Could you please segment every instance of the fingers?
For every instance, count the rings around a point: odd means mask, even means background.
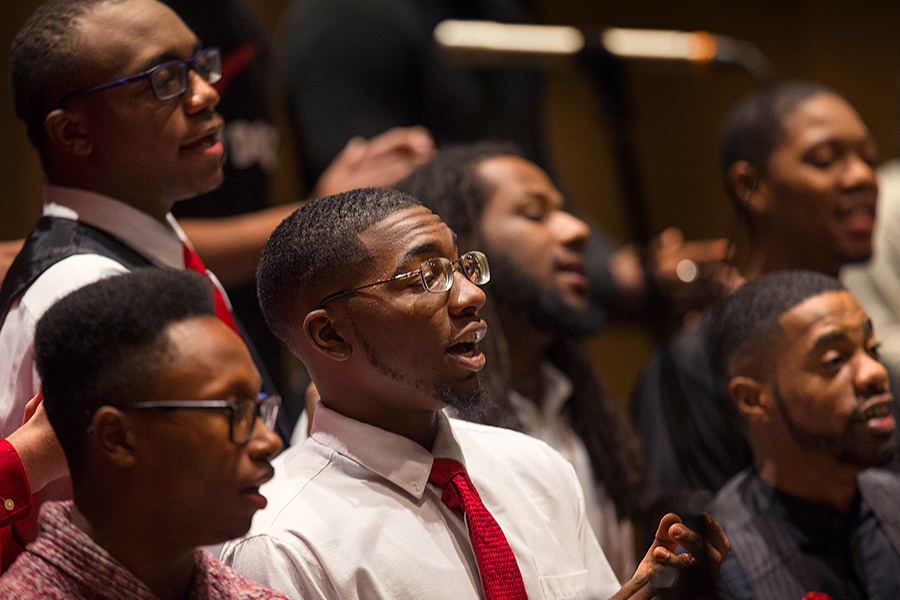
[[[331,165],[342,162],[353,163],[358,161],[366,154],[368,143],[362,136],[355,136],[349,140],[341,151],[332,161]]]
[[[674,535],[682,530],[687,529],[682,523],[681,517],[673,513],[668,513],[661,518],[656,532],[654,542],[651,548],[662,547],[669,551],[674,553],[677,547],[679,542]]]
[[[26,403],[22,425],[23,425],[31,419],[41,405],[43,398],[42,387],[35,396]]]
[[[638,600],[648,600],[656,596],[655,591],[650,584],[652,574],[654,571],[649,570],[645,571],[639,571],[627,582],[623,586],[610,600],[623,600],[627,599]]]
[[[376,156],[384,153],[405,152],[411,156],[426,159],[435,152],[435,144],[430,134],[424,127],[416,126],[412,127],[396,127],[369,139],[369,153]]]
[[[716,564],[720,564],[730,550],[730,543],[723,529],[713,517],[707,513],[704,513],[706,524],[707,551],[712,559]]]
[[[657,239],[659,250],[664,252],[675,249],[682,245],[684,241],[684,237],[682,231],[676,227],[668,227],[659,234]]]

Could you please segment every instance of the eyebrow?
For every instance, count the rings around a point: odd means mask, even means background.
[[[436,242],[424,242],[410,249],[402,256],[394,273],[395,275],[403,273],[408,266],[408,264],[421,255],[429,253],[441,254],[442,250],[441,245]],[[453,242],[455,248],[457,240],[457,235],[453,232]]]
[[[817,350],[832,343],[839,341],[842,341],[848,338],[847,333],[841,330],[825,333],[816,340],[813,346],[813,350]],[[862,323],[863,334],[870,335],[873,331],[873,325],[871,319],[869,319]]]
[[[844,340],[848,337],[845,331],[833,331],[825,334],[817,338],[813,346],[813,350],[817,350],[830,344],[835,342]]]
[[[164,63],[179,60],[184,60],[177,51],[170,49],[154,56],[145,61],[141,66],[137,68],[136,73],[144,72]],[[192,49],[191,56],[192,57],[203,48],[200,39],[195,39]]]

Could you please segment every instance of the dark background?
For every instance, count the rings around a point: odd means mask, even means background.
[[[760,0],[743,3],[710,0],[703,2],[678,2],[659,0],[536,0],[538,18],[546,23],[697,30],[728,35],[754,43],[769,59],[779,79],[808,78],[834,87],[855,105],[873,133],[884,159],[900,155],[900,3],[884,1]],[[635,64],[629,67],[629,92],[632,102],[638,165],[649,202],[650,230],[655,233],[669,225],[679,226],[689,238],[735,236],[740,232],[720,185],[716,161],[717,130],[729,106],[753,88],[753,79],[739,71],[722,72],[676,65]],[[548,132],[561,185],[577,202],[582,211],[622,243],[632,238],[615,176],[608,131],[599,115],[588,78],[573,68],[548,74],[545,102]],[[0,97],[0,176],[3,197],[0,203],[0,240],[24,236],[40,213],[41,169],[21,123],[14,116],[7,83]],[[611,329],[592,345],[597,361],[615,393],[624,401],[634,378],[653,342],[639,327],[622,326]],[[40,0],[4,0],[0,22],[0,45],[5,49],[29,14],[40,4]],[[284,202],[299,197],[289,140],[285,141],[273,201]],[[274,34],[287,0],[252,0]],[[2,80],[9,81],[5,50]]]

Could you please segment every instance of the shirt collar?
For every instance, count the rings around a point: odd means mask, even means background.
[[[560,414],[565,404],[571,396],[573,389],[572,383],[567,376],[550,362],[545,360],[541,365],[541,372],[544,392],[540,407],[511,388],[509,394],[510,401],[520,421],[529,428],[534,428],[538,424],[549,420]]]
[[[163,223],[146,213],[127,204],[106,196],[85,190],[47,185],[42,190],[44,215],[77,220],[100,229],[112,235],[159,266],[182,269],[184,265],[183,242],[186,238],[172,215],[167,213],[167,222]]]
[[[410,439],[342,415],[319,402],[314,412],[311,438],[332,449],[397,486],[416,499],[421,499],[427,485],[434,458],[450,458],[465,466],[464,457],[452,430],[451,421],[442,411],[437,412],[438,430],[431,452]]]

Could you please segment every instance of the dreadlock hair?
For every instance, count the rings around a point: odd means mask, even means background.
[[[569,378],[573,385],[573,392],[565,408],[569,422],[585,445],[590,458],[594,479],[608,490],[620,518],[635,518],[641,513],[644,472],[638,439],[625,416],[613,402],[595,374],[588,356],[579,341],[560,332],[548,351],[547,358]],[[457,233],[461,250],[482,249],[490,256],[480,224],[482,215],[495,190],[494,186],[479,175],[479,165],[491,158],[501,156],[524,157],[515,144],[489,141],[446,148],[399,183],[397,188],[419,199]],[[481,313],[491,330],[482,346],[488,360],[482,375],[483,384],[491,399],[491,407],[479,421],[489,424],[519,430],[523,430],[509,399],[512,388],[508,347],[497,311],[497,302],[488,284],[484,289],[488,299]]]

